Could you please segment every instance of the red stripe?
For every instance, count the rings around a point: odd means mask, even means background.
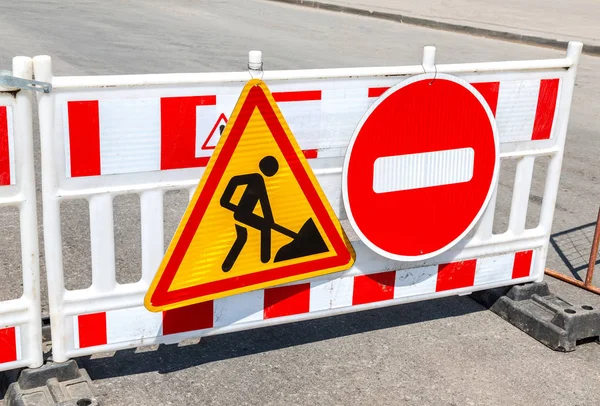
[[[296,91],[280,92],[276,92],[272,93],[273,96],[276,102],[288,102],[311,101],[316,101],[321,100],[321,94],[322,94],[320,90],[315,90],[311,91]]]
[[[466,287],[473,286],[474,282],[477,259],[459,262],[439,265],[437,279],[436,292],[456,289]]]
[[[499,89],[500,82],[485,82],[481,83],[474,83],[472,84],[482,95],[485,99],[493,113],[495,115],[497,106]],[[380,97],[383,93],[389,89],[389,87],[377,87],[373,88],[368,88],[368,98]]]
[[[13,362],[17,360],[17,352],[16,331],[15,327],[9,327],[0,329],[0,364],[9,362]]]
[[[163,312],[163,335],[175,334],[180,333],[211,328],[213,327],[213,311],[214,313],[213,300],[192,305]]]
[[[151,299],[151,303],[157,307],[211,294],[273,281],[322,269],[330,269],[349,263],[352,259],[312,182],[299,159],[294,159],[296,153],[284,130],[276,116],[262,88],[257,86],[251,88],[235,122],[227,124],[233,125],[221,151],[203,185],[201,193],[192,212]],[[325,233],[332,243],[335,256],[313,260],[303,263],[286,265],[265,271],[247,274],[170,291],[169,288],[173,280],[202,219],[239,141],[243,134],[252,114],[258,108],[265,120],[267,125],[284,156],[288,159],[288,163],[292,172],[306,196]]]
[[[517,252],[515,255],[512,276],[513,279],[527,277],[530,275],[533,251],[529,250],[530,251]]]
[[[8,125],[8,121],[7,106],[0,106],[0,186],[10,185],[10,159]]]
[[[304,155],[307,159],[314,159],[318,157],[318,150],[316,149],[310,149],[308,150],[304,150],[302,151]]]
[[[195,157],[196,133],[196,106],[203,106],[216,105],[216,95],[208,96],[172,97],[161,98],[161,170],[176,169],[195,167],[202,167],[207,165],[210,157]]]
[[[98,100],[92,100],[90,101],[68,101],[69,141],[71,174],[72,177],[90,176],[96,176],[101,174],[100,158],[100,137]]]
[[[203,150],[213,150],[217,147],[208,145],[212,138],[216,133],[217,131],[221,132],[218,128],[219,124],[223,122],[227,124],[228,120],[224,113],[221,113],[219,117],[216,121],[208,136],[203,144],[201,148]]]
[[[390,272],[385,272],[367,275],[362,275],[354,277],[353,297],[352,302],[353,305],[357,305],[393,299],[395,279],[396,271],[388,271]]]
[[[537,107],[532,136],[532,140],[550,139],[551,134],[558,94],[559,79],[545,79],[540,81],[540,87]]]
[[[309,312],[310,302],[310,283],[304,283],[295,285],[270,288],[264,290],[264,319],[286,316],[297,314],[305,313]]]
[[[389,87],[377,87],[373,88],[369,88],[368,91],[368,97],[371,98],[378,97],[382,95],[383,93],[389,89]]]
[[[488,104],[494,116],[495,116],[497,108],[498,98],[499,92],[500,82],[483,82],[479,83],[472,83],[472,86],[475,87],[484,98]]]
[[[100,313],[88,314],[78,316],[79,338],[79,347],[84,348],[108,344],[107,343],[107,332],[106,315],[105,311]]]

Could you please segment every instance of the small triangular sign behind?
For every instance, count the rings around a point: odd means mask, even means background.
[[[348,269],[354,264],[355,253],[327,199],[266,85],[261,80],[252,80],[246,84],[211,158],[197,189],[185,213],[145,298],[145,307],[152,311],[162,311]]]
[[[215,123],[208,136],[200,149],[205,150],[213,150],[215,149],[219,139],[222,134],[223,133],[228,121],[224,113],[221,113],[219,117]]]

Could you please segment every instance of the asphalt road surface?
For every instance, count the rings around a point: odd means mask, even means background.
[[[198,345],[168,346],[96,356],[79,360],[92,376],[106,404],[353,404],[518,405],[595,405],[600,397],[600,346],[592,343],[580,346],[575,353],[561,354],[552,352],[467,298],[457,297],[394,307],[327,319],[208,338]],[[262,49],[266,69],[287,69],[414,64],[421,59],[423,45],[437,45],[437,62],[444,63],[561,57],[564,52],[492,40],[256,0],[236,1],[137,0],[92,2],[35,1],[3,2],[0,8],[0,69],[8,69],[12,56],[46,54],[52,55],[55,75],[149,73],[244,70],[249,49]],[[599,121],[600,59],[584,55],[578,75],[553,232],[553,243],[547,266],[565,273],[582,272],[600,199]],[[63,225],[67,288],[83,288],[91,283],[87,208],[84,202],[74,202],[64,206],[67,219]],[[115,206],[118,281],[130,282],[139,277],[139,205],[133,197],[119,197]],[[0,300],[19,295],[19,251],[14,245],[17,224],[11,212],[1,214],[0,233]],[[500,181],[496,231],[506,227],[512,183],[510,167]],[[173,232],[188,199],[182,194],[173,193],[165,201],[167,237]],[[599,298],[550,279],[554,291],[571,301],[600,305]],[[531,225],[539,213],[544,180],[541,172],[534,180],[530,202]]]

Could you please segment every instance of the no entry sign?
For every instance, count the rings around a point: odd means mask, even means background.
[[[491,196],[496,183],[499,161],[497,129],[493,115],[485,100],[475,88],[459,78],[443,74],[424,74],[407,79],[384,93],[370,108],[360,122],[350,142],[344,165],[343,186],[343,198],[350,222],[364,243],[379,254],[395,260],[422,260],[438,255],[455,244],[471,230],[482,214]]]

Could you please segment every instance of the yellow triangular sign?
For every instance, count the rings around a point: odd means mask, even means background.
[[[252,80],[246,84],[235,108],[145,298],[145,307],[152,311],[162,311],[347,269],[353,265],[355,254],[319,184],[266,85],[261,80]]]

